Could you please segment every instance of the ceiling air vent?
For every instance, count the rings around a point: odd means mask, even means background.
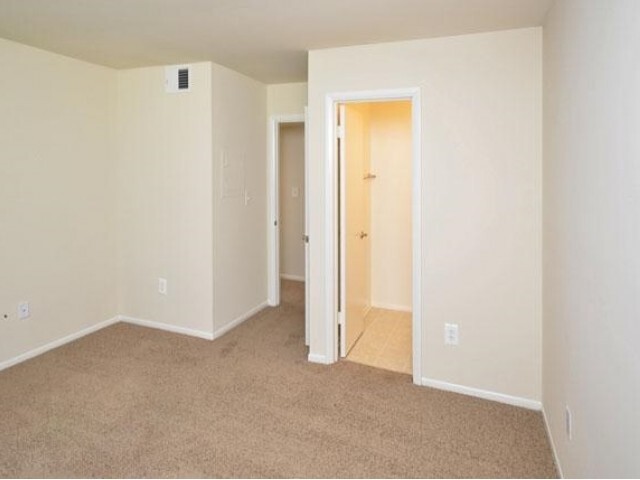
[[[165,68],[165,88],[168,93],[172,93],[185,92],[190,90],[190,66],[179,65],[181,66],[169,66]]]

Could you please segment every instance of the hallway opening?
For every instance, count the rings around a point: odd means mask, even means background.
[[[275,115],[269,118],[269,177],[268,184],[269,210],[268,219],[269,233],[268,260],[268,305],[277,307],[280,303],[282,281],[297,282],[304,292],[304,304],[307,305],[310,291],[309,272],[308,223],[308,174],[306,149],[307,141],[306,114],[300,115]],[[309,311],[305,307],[305,344],[309,346]]]

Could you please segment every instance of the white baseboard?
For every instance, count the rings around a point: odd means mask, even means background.
[[[245,321],[265,308],[269,305],[267,301],[260,302],[260,304],[241,315],[227,324],[214,331],[213,335],[213,339],[217,339],[232,329],[236,327]]]
[[[107,320],[91,326],[69,335],[63,337],[31,350],[0,363],[0,371],[30,359],[85,336],[112,325],[116,323],[121,319],[117,316]]]
[[[376,308],[391,310],[403,312],[411,312],[413,307],[409,306],[399,305],[386,303],[372,302],[372,303],[371,307]]]
[[[176,333],[209,340],[214,340],[252,316],[267,306],[267,302],[265,301],[223,327],[212,333],[173,325],[160,322],[132,317],[125,315],[118,315],[112,318],[56,340],[14,357],[0,363],[0,371],[35,357],[55,348],[71,342],[82,337],[102,329],[120,322]]]
[[[293,275],[287,274],[280,274],[280,278],[286,280],[296,281],[300,282],[304,282],[305,280],[304,276]]]
[[[324,364],[327,365],[331,363],[332,362],[328,362],[326,356],[324,355],[309,353],[308,356],[308,361],[312,363]]]
[[[476,397],[525,408],[538,411],[542,410],[542,405],[540,401],[513,396],[465,386],[422,377],[422,385],[428,387]]]
[[[193,329],[186,328],[154,321],[142,319],[122,315],[117,318],[122,322],[145,327],[176,333],[195,337],[209,340],[213,340],[214,336],[212,333]]]
[[[546,412],[543,405],[542,412],[545,426],[547,433],[551,446],[554,457],[555,464],[559,474],[560,478],[564,478],[564,476],[558,455],[555,442],[552,433],[548,420]]]
[[[35,357],[53,349],[73,341],[87,335],[120,322],[176,333],[209,340],[214,340],[260,311],[267,306],[267,302],[265,301],[223,327],[212,333],[173,325],[160,322],[132,317],[124,315],[118,315],[110,319],[91,326],[74,333],[53,341],[0,363],[0,371]]]

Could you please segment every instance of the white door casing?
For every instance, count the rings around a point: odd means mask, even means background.
[[[307,137],[306,114],[293,114],[291,115],[275,115],[270,117],[268,128],[268,208],[267,221],[268,243],[268,296],[267,303],[271,306],[278,306],[280,302],[280,237],[279,202],[279,161],[280,157],[279,144],[279,133],[281,124],[296,123],[305,123],[305,190],[304,194],[305,202],[305,230],[307,230],[308,195],[305,194],[308,184],[308,169],[306,163]],[[309,279],[309,263],[308,246],[305,246],[305,297],[308,303]],[[305,323],[306,329],[305,336],[308,345],[308,322]]]
[[[305,276],[305,345],[310,346],[310,311],[309,307],[310,303],[310,266],[309,221],[309,205],[310,205],[308,192],[309,190],[309,168],[308,161],[309,157],[308,152],[308,108],[305,106],[304,113],[304,200],[304,220]]]

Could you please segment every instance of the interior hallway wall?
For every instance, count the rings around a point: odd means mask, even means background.
[[[543,393],[544,407],[562,470],[566,478],[634,478],[640,476],[640,382],[640,254],[640,65],[640,1],[559,0],[549,12],[544,28],[544,113],[544,358]],[[572,412],[573,434],[570,440],[565,432],[565,405]]]
[[[304,243],[302,239],[304,232],[304,142],[305,137],[304,124],[281,124],[279,139],[280,143],[279,148],[280,157],[279,162],[279,190],[280,254],[280,274],[285,278],[300,280],[304,280],[305,270],[305,258]]]
[[[114,70],[0,39],[0,112],[0,180],[0,359],[0,367],[9,365],[20,355],[110,319],[118,313],[116,303],[115,234],[115,116],[116,74]],[[26,320],[18,319],[18,302],[29,301],[32,316]]]
[[[376,102],[369,104],[370,128],[370,171],[377,177],[369,181],[371,186],[371,294],[372,306],[397,310],[410,311],[412,306],[412,137],[412,125],[411,102]]]

